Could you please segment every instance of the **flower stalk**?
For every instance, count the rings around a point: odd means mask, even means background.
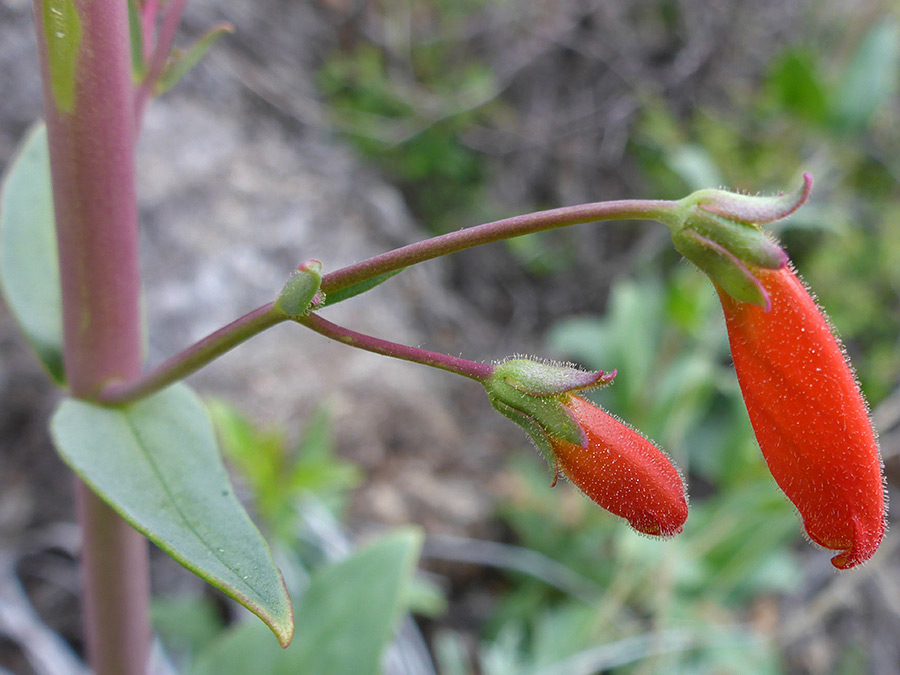
[[[314,313],[310,313],[305,316],[293,320],[328,338],[350,346],[374,353],[428,366],[456,374],[483,383],[495,371],[492,365],[468,360],[461,358],[389,341],[347,329],[331,322]]]
[[[578,205],[517,216],[457,231],[398,248],[321,276],[321,262],[310,260],[298,267],[275,302],[257,308],[185,349],[151,371],[131,380],[110,383],[94,397],[98,402],[110,405],[120,405],[146,396],[198,370],[219,356],[258,333],[284,320],[291,319],[326,336],[352,346],[406,360],[419,362],[479,380],[488,375],[488,366],[416,349],[350,331],[302,310],[303,297],[309,302],[309,309],[315,309],[328,296],[422,262],[477,246],[513,237],[582,223],[620,219],[665,219],[678,202],[660,200],[623,200]],[[315,277],[315,289],[306,298],[305,294],[311,277]]]

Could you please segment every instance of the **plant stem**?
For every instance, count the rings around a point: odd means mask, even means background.
[[[397,343],[353,331],[328,321],[317,314],[311,313],[293,320],[324,336],[347,345],[375,353],[429,366],[464,376],[482,383],[490,376],[494,369],[492,365],[468,360]]]
[[[583,223],[611,220],[646,219],[658,219],[674,206],[677,202],[658,200],[622,200],[578,205],[521,215],[445,234],[396,249],[325,275],[322,280],[321,288],[327,294],[405,267],[438,257],[488,243],[532,233]]]
[[[534,232],[587,222],[617,219],[657,219],[676,203],[667,201],[624,200],[611,202],[586,204],[523,215],[454,232],[402,247],[328,274],[322,279],[322,290],[334,292],[394,270],[478,245]],[[182,351],[151,371],[133,380],[108,384],[95,398],[97,402],[109,405],[120,405],[139,399],[191,374],[216,358],[260,332],[287,319],[270,303],[252,311]],[[426,364],[481,381],[492,370],[490,366],[394,343],[351,331],[329,322],[319,316],[310,314],[297,322],[326,336],[352,346],[410,361]]]
[[[141,371],[141,336],[139,290],[137,209],[134,174],[134,122],[127,6],[122,0],[33,0],[41,67],[45,118],[47,124],[63,304],[64,365],[72,396],[90,398],[109,381],[135,378]],[[149,646],[149,582],[146,540],[124,522],[80,481],[76,482],[78,513],[83,535],[82,567],[85,626],[89,659],[96,675],[145,675]]]
[[[221,355],[268,328],[286,320],[288,318],[274,309],[274,303],[269,303],[250,312],[207,336],[138,378],[125,382],[114,383],[105,387],[96,398],[97,402],[109,405],[121,405],[141,398],[186,377]]]
[[[155,85],[162,73],[173,44],[176,31],[188,0],[170,0],[167,6],[144,77],[134,96],[134,104],[135,118],[139,126],[146,106],[152,95]],[[155,14],[156,9],[155,2],[152,9]]]

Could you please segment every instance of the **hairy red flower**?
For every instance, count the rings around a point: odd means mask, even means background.
[[[571,394],[563,404],[584,433],[586,440],[585,447],[552,436],[548,438],[557,466],[576,486],[601,507],[626,520],[636,531],[655,536],[672,536],[681,532],[688,515],[688,508],[681,476],[665,454],[637,431],[580,397]]]
[[[773,477],[800,514],[809,537],[819,545],[842,553],[832,558],[832,564],[839,569],[848,569],[870,558],[878,548],[885,530],[885,503],[880,452],[864,400],[841,346],[820,310],[789,265],[776,269],[755,268],[753,272],[771,298],[771,310],[734,299],[717,286],[725,317],[736,372],[755,434]]]

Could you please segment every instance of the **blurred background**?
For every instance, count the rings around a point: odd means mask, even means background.
[[[519,429],[492,411],[477,384],[334,345],[293,325],[277,327],[206,368],[191,381],[209,403],[240,493],[270,542],[298,604],[298,645],[282,653],[265,629],[157,551],[152,552],[159,672],[227,673],[263,672],[505,674],[680,673],[900,673],[900,537],[890,531],[877,555],[861,569],[840,575],[803,536],[800,521],[763,466],[731,368],[721,311],[709,281],[677,256],[663,227],[635,222],[585,225],[488,246],[410,269],[367,295],[328,309],[327,318],[379,336],[484,361],[524,352],[619,372],[618,380],[595,399],[664,446],[684,472],[692,498],[685,533],[664,543],[640,536],[552,477]],[[186,46],[217,21],[236,26],[176,89],[150,106],[138,158],[150,364],[272,298],[297,263],[317,256],[329,270],[426,236],[538,209],[616,198],[678,198],[697,188],[725,186],[755,193],[796,189],[805,170],[816,177],[811,202],[775,231],[844,340],[879,429],[891,497],[900,483],[900,9],[888,0],[792,0],[381,0],[191,0],[177,44]],[[8,314],[0,311],[0,673],[80,673],[77,552],[69,475],[51,448],[44,426],[57,397]],[[0,170],[41,107],[30,1],[0,0]],[[333,654],[329,667],[308,665]]]

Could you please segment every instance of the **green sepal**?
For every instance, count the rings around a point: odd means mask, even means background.
[[[683,256],[695,264],[718,286],[737,300],[769,308],[770,302],[768,294],[753,272],[755,268],[779,269],[788,263],[788,257],[778,243],[759,227],[759,223],[771,223],[789,216],[808,200],[813,180],[809,174],[803,174],[804,184],[794,193],[767,197],[746,195],[722,190],[700,190],[682,199],[658,218],[671,229],[674,246]]]
[[[778,269],[787,263],[787,257],[781,246],[757,225],[729,219],[706,211],[698,206],[693,206],[687,210],[687,215],[683,229],[690,230],[715,242],[729,251],[739,260],[745,264],[770,269]]]
[[[495,374],[485,384],[489,399],[494,407],[505,414],[497,404],[511,408],[531,420],[538,426],[543,434],[584,447],[586,447],[587,440],[582,429],[565,406],[567,394],[551,396],[536,396],[522,391]]]
[[[813,180],[809,173],[804,173],[802,186],[792,193],[769,196],[749,195],[718,189],[708,189],[694,192],[680,202],[696,206],[702,210],[729,220],[749,224],[766,224],[781,220],[791,215],[803,205],[808,199],[812,188]]]
[[[289,318],[296,319],[307,314],[313,309],[320,306],[324,303],[324,298],[320,292],[322,264],[317,260],[310,260],[299,266],[284,285],[275,302],[275,308]]]
[[[735,299],[768,308],[770,303],[768,294],[747,266],[742,263],[736,256],[720,245],[699,235],[692,230],[686,229],[673,234],[672,237],[675,248],[686,258],[692,262],[714,282]]]
[[[494,408],[503,415],[514,422],[525,430],[550,467],[555,469],[555,459],[552,447],[546,434],[535,420],[524,413],[515,409],[496,399],[492,399],[491,403]]]
[[[515,358],[502,362],[495,367],[493,376],[502,379],[520,391],[536,396],[551,396],[573,391],[587,389],[610,383],[615,376],[615,371],[605,376],[604,371],[586,371],[567,364],[549,363],[526,358]]]

